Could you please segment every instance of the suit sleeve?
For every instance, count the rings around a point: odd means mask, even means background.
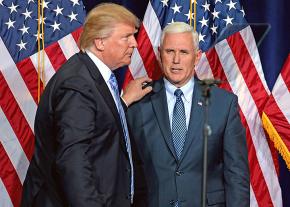
[[[248,156],[246,140],[245,131],[240,119],[239,113],[238,100],[235,95],[231,104],[224,137],[224,177],[225,181],[226,201],[227,206],[250,207],[250,180],[248,164]]]
[[[90,96],[90,88],[85,82],[85,81],[78,78],[67,81],[56,93],[55,120],[57,131],[56,135],[58,144],[56,159],[56,169],[61,186],[63,189],[66,199],[70,206],[74,206],[99,207],[103,206],[95,184],[96,182],[93,171],[92,164],[87,154],[90,149],[90,141],[94,136],[95,114],[94,105],[95,103]]]

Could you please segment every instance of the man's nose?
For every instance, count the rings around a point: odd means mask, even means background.
[[[180,57],[179,53],[174,53],[173,62],[173,63],[177,64],[180,63]]]
[[[134,36],[133,35],[130,39],[130,46],[136,48],[138,45],[136,40]]]

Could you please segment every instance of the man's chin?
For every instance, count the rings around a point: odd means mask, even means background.
[[[117,68],[124,67],[130,65],[131,61],[132,60],[124,62],[117,67]]]

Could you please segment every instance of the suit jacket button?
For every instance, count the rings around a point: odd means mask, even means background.
[[[126,199],[131,200],[131,195],[129,193],[126,197]]]
[[[179,176],[180,176],[184,173],[180,171],[176,171],[176,175]]]

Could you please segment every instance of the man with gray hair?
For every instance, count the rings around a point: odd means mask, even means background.
[[[177,22],[169,25],[164,28],[159,49],[160,57],[159,61],[164,77],[154,83],[152,92],[139,101],[131,105],[127,112],[128,121],[131,132],[132,143],[136,146],[135,161],[134,165],[136,181],[134,207],[201,207],[203,161],[203,124],[205,119],[204,114],[205,107],[203,103],[202,89],[194,75],[194,69],[200,59],[201,53],[198,49],[198,35],[188,24]],[[248,161],[245,131],[241,123],[239,115],[237,96],[217,87],[212,87],[210,100],[208,121],[213,130],[208,139],[208,166],[207,170],[208,176],[206,199],[207,206],[222,207],[249,207],[250,193]]]
[[[125,8],[117,4],[108,3],[99,5],[88,13],[80,39],[81,52],[71,57],[57,72],[48,83],[42,96],[37,111],[35,121],[35,151],[23,187],[22,207],[62,207],[66,206],[77,207],[130,207],[133,200],[134,190],[134,178],[131,146],[123,105],[129,105],[151,91],[150,87],[143,90],[142,83],[151,79],[142,77],[130,83],[123,95],[123,103],[119,96],[118,86],[113,71],[122,66],[130,64],[132,52],[137,45],[134,35],[139,25],[137,17]]]

